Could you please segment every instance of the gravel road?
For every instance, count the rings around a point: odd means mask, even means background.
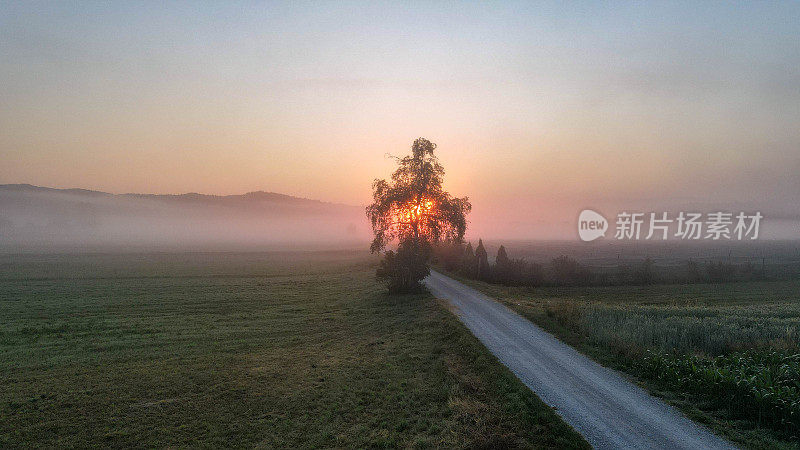
[[[434,295],[450,302],[459,318],[486,347],[522,381],[582,435],[594,448],[670,448],[703,449],[734,448],[731,444],[691,421],[676,410],[625,379],[619,373],[599,365],[501,304],[479,292],[437,272],[432,271],[424,282]]]

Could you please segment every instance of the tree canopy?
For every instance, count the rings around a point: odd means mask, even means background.
[[[467,226],[466,216],[472,208],[467,197],[455,198],[442,188],[444,169],[434,154],[435,144],[424,138],[419,138],[413,142],[411,155],[397,159],[398,167],[389,180],[376,179],[373,184],[373,203],[365,209],[375,235],[370,247],[373,253],[382,251],[392,242],[398,242],[398,251],[413,252],[409,257],[398,258],[392,253],[384,262],[385,266],[391,256],[393,262],[412,261],[418,265],[420,260],[426,262],[433,244],[441,242],[462,242]],[[384,273],[414,273],[413,278],[421,279],[418,268],[409,268],[405,271],[399,269],[386,267]],[[426,265],[423,277],[428,274]]]

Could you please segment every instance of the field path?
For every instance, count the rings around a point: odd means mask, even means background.
[[[731,444],[691,421],[675,409],[655,398],[625,379],[619,374],[594,362],[511,310],[483,294],[435,271],[431,272],[424,282],[435,296],[450,301],[460,319],[487,348],[521,380],[573,427],[595,448],[682,448],[691,449],[714,448],[734,448]]]

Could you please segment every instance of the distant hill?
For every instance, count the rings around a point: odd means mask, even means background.
[[[56,247],[115,246],[190,246],[261,245],[324,244],[365,240],[368,234],[363,207],[331,203],[262,191],[223,196],[192,193],[175,195],[153,194],[114,194],[83,189],[58,189],[22,184],[0,185],[0,250]]]
[[[273,202],[314,205],[330,205],[353,208],[353,206],[325,202],[282,194],[262,191],[256,191],[238,195],[228,195],[224,196],[194,193],[176,194],[140,194],[136,193],[114,194],[98,191],[77,188],[63,189],[44,187],[27,184],[0,184],[0,192],[31,193],[37,193],[64,194],[80,196],[149,199],[168,201],[178,201],[195,202],[240,204],[244,202],[256,203],[261,202]]]

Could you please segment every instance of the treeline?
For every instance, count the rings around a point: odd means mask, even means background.
[[[622,264],[611,270],[593,270],[568,256],[560,256],[551,260],[548,264],[540,264],[523,259],[510,259],[503,244],[499,247],[493,264],[489,262],[488,254],[482,241],[480,239],[477,246],[474,250],[472,244],[442,243],[435,249],[434,263],[440,265],[447,271],[456,273],[468,278],[511,286],[559,286],[671,284],[725,282],[764,280],[768,278],[764,272],[763,267],[758,267],[749,262],[739,265],[717,261],[705,263],[699,263],[693,260],[686,261],[682,267],[675,267],[656,269],[653,259],[648,258],[637,264]]]

